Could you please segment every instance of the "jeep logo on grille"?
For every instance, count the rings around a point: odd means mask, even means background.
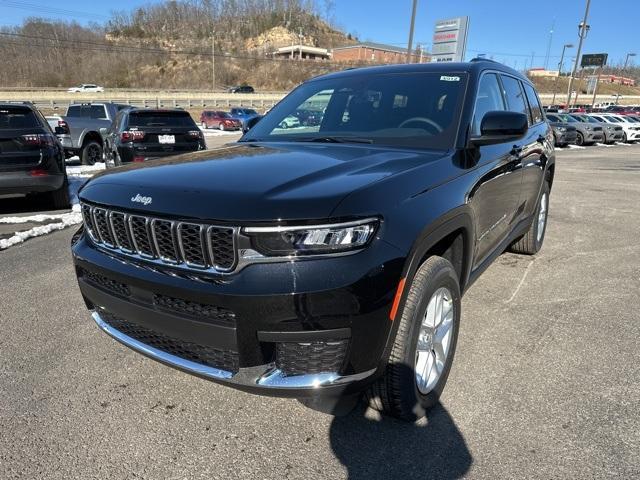
[[[136,194],[135,196],[131,198],[131,201],[137,203],[141,203],[145,205],[146,206],[152,203],[152,197],[148,196],[143,196],[139,194]]]

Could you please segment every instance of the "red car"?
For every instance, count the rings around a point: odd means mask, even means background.
[[[240,121],[232,118],[230,116],[227,112],[221,111],[203,111],[200,118],[201,127],[204,129],[209,128],[217,128],[223,131],[226,130],[240,130],[242,126]]]

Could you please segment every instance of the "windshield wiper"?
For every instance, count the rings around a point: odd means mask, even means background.
[[[346,136],[324,136],[322,137],[315,137],[311,138],[301,139],[299,141],[309,142],[328,143],[355,143],[374,144],[372,139],[358,137]]]

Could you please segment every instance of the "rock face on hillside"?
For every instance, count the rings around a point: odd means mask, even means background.
[[[316,39],[310,36],[306,36],[293,32],[282,26],[277,26],[255,37],[250,38],[245,41],[245,48],[249,51],[271,51],[281,47],[302,43],[306,45],[316,46]]]

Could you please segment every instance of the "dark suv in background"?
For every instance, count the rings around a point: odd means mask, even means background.
[[[105,150],[106,167],[117,166],[133,162],[142,162],[149,159],[206,149],[206,144],[202,133],[188,112],[180,109],[149,109],[130,108],[119,111],[113,123],[106,131]]]
[[[68,208],[69,200],[64,151],[62,146],[42,114],[30,103],[0,103],[0,196],[11,194],[43,194],[54,209]]]
[[[531,256],[540,250],[544,239],[555,164],[552,132],[532,84],[522,74],[495,62],[480,60],[467,63],[411,64],[348,70],[316,78],[299,86],[253,126],[237,144],[114,171],[94,177],[79,191],[85,226],[71,245],[80,289],[96,324],[112,337],[142,354],[195,375],[254,393],[292,397],[323,411],[340,412],[354,406],[364,390],[372,406],[406,420],[420,417],[439,400],[452,365],[460,323],[462,294],[505,249]],[[312,107],[324,113],[319,124],[289,130],[280,128],[284,118]]]

